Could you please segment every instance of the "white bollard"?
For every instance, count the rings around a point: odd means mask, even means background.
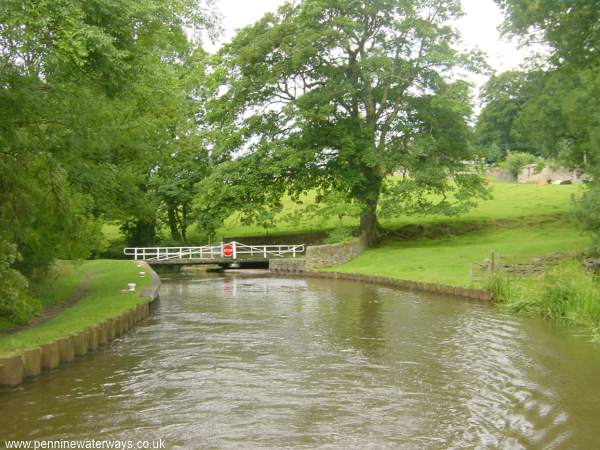
[[[128,283],[128,291],[135,291],[136,287],[136,283]]]

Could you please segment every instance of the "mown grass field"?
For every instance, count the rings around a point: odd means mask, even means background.
[[[392,229],[401,227],[408,224],[428,224],[451,221],[456,223],[465,222],[511,219],[533,216],[565,214],[571,209],[573,196],[577,196],[581,191],[581,185],[546,185],[503,183],[494,183],[489,186],[493,196],[492,200],[482,200],[475,209],[456,217],[449,218],[445,216],[409,216],[385,218],[381,221],[384,227]],[[303,200],[303,204],[299,205],[288,199],[284,200],[284,210],[276,216],[276,226],[267,229],[256,225],[242,225],[238,214],[232,214],[217,231],[216,238],[248,236],[258,236],[315,232],[334,228],[340,224],[338,218],[326,215],[323,219],[312,217],[299,217],[289,218],[290,214],[314,203],[314,195],[308,195]],[[119,228],[114,224],[106,224],[103,229],[106,239],[110,241],[122,237]],[[343,226],[358,226],[358,217],[345,217],[342,221]],[[190,243],[199,244],[204,242],[194,240],[197,234],[193,228],[188,231]],[[162,233],[166,237],[166,229]]]
[[[492,221],[506,219],[514,219],[532,216],[554,216],[568,213],[572,206],[572,197],[580,194],[582,187],[578,185],[547,185],[504,183],[491,183],[490,188],[493,198],[489,200],[481,200],[477,207],[468,212],[452,218],[436,215],[409,216],[385,218],[380,221],[385,228],[394,229],[410,224],[429,224],[443,222],[457,222]],[[311,217],[303,219],[285,220],[286,216],[292,211],[302,209],[304,205],[298,205],[288,200],[284,202],[284,211],[278,216],[278,224],[273,228],[266,229],[261,227],[242,225],[236,213],[227,219],[224,224],[218,231],[217,236],[258,236],[265,235],[303,233],[331,229],[339,225],[339,220],[335,217],[329,217],[323,220],[316,220]],[[341,222],[347,226],[358,226],[358,217],[347,217]],[[305,200],[305,204],[312,204],[313,198],[309,196]]]
[[[492,252],[511,257],[522,258],[545,255],[560,252],[566,253],[585,249],[589,242],[588,237],[567,221],[560,221],[515,228],[505,228],[487,229],[454,236],[443,236],[438,238],[410,240],[394,239],[387,239],[377,248],[367,250],[360,256],[345,264],[327,270],[378,275],[410,280],[441,283],[450,285],[467,286],[471,285],[470,274],[470,264],[489,258]]]
[[[398,237],[393,233],[375,248],[368,250],[351,262],[326,270],[360,273],[420,281],[465,286],[471,285],[470,266],[472,262],[481,262],[495,252],[509,257],[524,258],[559,253],[582,252],[590,243],[590,237],[568,218],[573,205],[573,198],[580,194],[582,187],[577,185],[548,185],[501,183],[494,183],[489,186],[493,196],[492,200],[481,201],[477,208],[457,217],[435,216],[412,216],[392,218],[381,221],[386,229],[395,230],[411,225],[423,225],[424,236]],[[329,223],[282,224],[268,234],[314,231],[334,227],[337,219],[330,219]],[[220,231],[225,236],[253,236],[266,234],[264,229],[242,226],[232,217]],[[357,225],[357,218],[346,221],[348,225]]]
[[[117,315],[144,301],[139,294],[140,290],[149,285],[151,281],[150,276],[142,278],[138,276],[139,269],[133,261],[93,260],[74,264],[65,262],[61,263],[52,278],[48,279],[47,284],[39,288],[41,302],[45,307],[65,300],[75,292],[86,274],[91,277],[85,296],[71,307],[64,310],[55,317],[44,323],[32,326],[10,335],[0,336],[0,355],[9,354],[18,349],[35,347],[67,335],[75,333],[104,320]],[[138,285],[136,292],[123,291],[131,281]]]

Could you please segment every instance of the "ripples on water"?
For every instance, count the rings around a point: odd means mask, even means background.
[[[555,330],[543,321],[522,319],[496,312],[485,304],[400,291],[374,285],[343,281],[229,276],[164,282],[157,314],[146,324],[101,351],[13,392],[0,394],[0,439],[165,439],[169,448],[405,448],[409,449],[470,448],[600,448],[600,349],[568,330]]]

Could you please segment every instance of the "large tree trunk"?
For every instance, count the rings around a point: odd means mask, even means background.
[[[188,216],[188,209],[187,204],[184,203],[182,206],[182,213],[180,221],[180,232],[183,242],[187,242],[187,235],[186,237],[187,232]]]
[[[360,218],[360,229],[366,241],[367,246],[372,246],[381,238],[381,227],[377,218],[377,206],[381,190],[382,178],[372,173],[370,173],[368,186],[364,187],[361,197],[361,202],[363,205]]]
[[[181,241],[181,236],[178,225],[178,221],[175,207],[170,206],[167,208],[168,222],[171,236],[174,241]]]
[[[377,218],[376,207],[376,203],[369,202],[361,213],[360,220],[360,229],[366,241],[367,246],[372,246],[378,241],[381,236],[381,228]]]

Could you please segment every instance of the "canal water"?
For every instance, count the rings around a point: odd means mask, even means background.
[[[270,277],[263,275],[214,275],[164,280],[159,307],[149,321],[103,350],[12,391],[0,393],[0,447],[4,439],[122,439],[141,440],[164,439],[168,448],[367,448],[434,449],[489,448],[600,449],[600,347],[572,328],[560,328],[538,319],[525,319],[501,313],[482,303],[403,291],[371,284],[332,280]]]

